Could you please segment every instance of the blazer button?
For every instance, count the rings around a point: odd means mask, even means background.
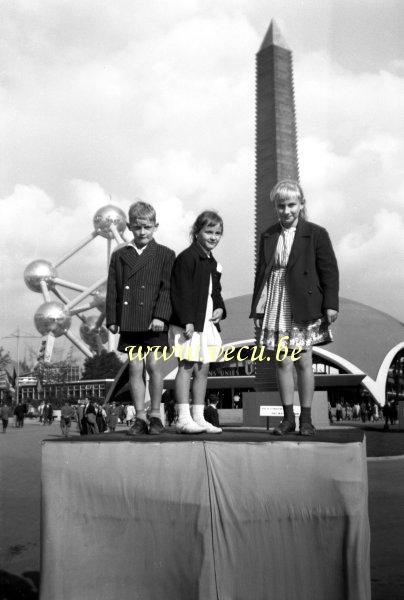
[[[145,286],[143,285],[141,285],[141,289],[145,289]]]
[[[140,302],[140,306],[143,306],[144,303],[142,302]]]
[[[125,289],[129,289],[129,286],[127,285],[125,285]]]
[[[312,290],[308,290],[308,294],[312,294]]]
[[[126,301],[124,301],[124,305],[128,305],[128,302]]]

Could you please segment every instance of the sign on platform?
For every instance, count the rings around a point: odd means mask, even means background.
[[[269,417],[282,417],[283,415],[283,410],[282,406],[269,406],[261,405],[260,408],[260,416]]]
[[[283,417],[283,407],[281,406],[271,406],[261,405],[260,408],[260,416],[269,417]],[[295,406],[293,407],[295,416],[299,416],[301,411],[301,407],[299,406]]]

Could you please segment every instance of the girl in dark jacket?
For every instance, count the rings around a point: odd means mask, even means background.
[[[220,278],[222,269],[211,254],[220,240],[223,232],[223,223],[221,218],[215,211],[205,211],[198,216],[191,230],[192,244],[176,258],[171,274],[171,297],[173,312],[170,321],[169,339],[179,363],[175,384],[178,413],[177,432],[182,433],[221,433],[221,429],[212,425],[205,420],[203,415],[209,363],[217,360],[220,354],[222,344],[219,332],[219,322],[226,317],[224,304],[221,294]],[[193,412],[191,417],[189,399],[191,376],[192,384]]]
[[[300,431],[302,435],[313,435],[315,430],[311,422],[311,407],[314,391],[314,378],[312,366],[312,346],[331,342],[332,338],[329,326],[338,316],[338,267],[329,237],[325,229],[306,220],[306,205],[302,189],[296,181],[285,180],[278,183],[271,192],[270,197],[275,206],[279,222],[264,232],[261,238],[251,313],[250,317],[254,318],[256,326],[260,331],[259,342],[270,351],[283,348],[296,351],[283,360],[276,360],[277,379],[285,416],[279,426],[274,429],[275,435],[283,435],[295,431],[295,419],[293,409],[294,384],[293,379],[293,366],[297,371],[299,396],[301,406]],[[281,351],[278,357],[283,358],[285,352]]]

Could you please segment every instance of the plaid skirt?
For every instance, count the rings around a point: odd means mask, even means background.
[[[267,295],[261,333],[259,342],[269,350],[276,350],[278,343],[282,337],[288,337],[281,343],[291,349],[299,347],[303,350],[307,350],[314,345],[320,345],[329,343],[333,340],[331,330],[325,318],[306,323],[300,324],[293,321],[292,317],[290,301],[286,285],[286,267],[276,267],[272,269],[267,285]]]

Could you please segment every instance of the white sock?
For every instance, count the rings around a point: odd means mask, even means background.
[[[213,425],[204,419],[204,405],[193,405],[192,411],[192,415],[193,419],[197,424],[206,429],[207,433],[221,433],[222,429]]]
[[[198,405],[200,404],[196,405],[193,405],[192,410],[192,416],[193,420],[199,424],[204,425],[206,422],[204,418],[204,405]]]
[[[184,404],[177,404],[178,422],[181,423],[188,421],[192,419],[190,411],[190,407],[188,403]]]

